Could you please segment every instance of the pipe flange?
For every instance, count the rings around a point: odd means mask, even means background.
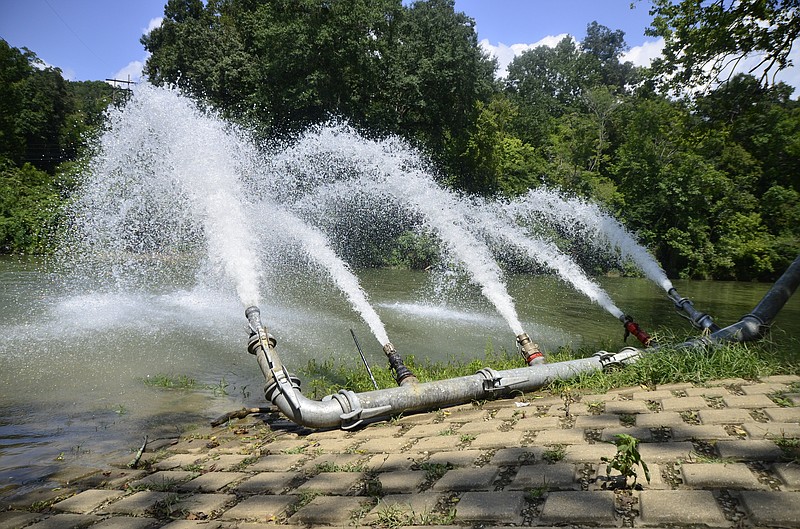
[[[504,377],[494,369],[486,367],[475,373],[484,377],[483,384],[484,391],[491,392],[500,392],[512,388],[517,385],[522,384],[528,379],[525,377]]]
[[[599,351],[593,355],[600,361],[601,367],[604,371],[618,369],[624,367],[624,365],[635,362],[642,355],[642,351],[634,347],[626,347],[615,353],[610,353],[606,351]]]

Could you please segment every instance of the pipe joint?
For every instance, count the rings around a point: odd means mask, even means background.
[[[592,356],[597,357],[601,365],[601,369],[604,371],[616,370],[621,368],[628,364],[636,362],[642,356],[642,351],[633,347],[625,347],[616,353],[612,353],[605,351],[599,351]]]
[[[632,335],[643,344],[644,348],[651,345],[652,339],[649,334],[645,331],[635,322],[631,316],[625,315],[621,318],[625,331],[623,340],[627,340],[628,335]]]
[[[714,333],[721,328],[714,322],[712,317],[707,314],[697,310],[689,299],[680,296],[673,287],[668,293],[674,304],[677,309],[686,313],[689,321],[696,329],[703,330],[707,329]]]
[[[520,352],[526,363],[530,366],[538,364],[543,364],[545,361],[544,355],[537,344],[532,341],[528,334],[523,332],[516,337]]]
[[[282,365],[280,370],[272,370],[267,380],[267,384],[265,388],[265,399],[274,403],[279,396],[283,396],[292,408],[293,410],[298,411],[302,408],[296,393],[300,393],[300,379],[288,372]]]
[[[364,409],[357,394],[349,390],[341,390],[336,394],[327,396],[322,399],[323,402],[335,400],[344,412],[339,416],[341,421],[340,429],[347,430],[355,429],[363,424],[365,420],[382,416],[391,411],[391,405],[386,405],[373,408]]]
[[[395,380],[398,385],[403,385],[417,383],[418,380],[410,369],[404,364],[402,359],[399,354],[391,343],[387,342],[383,347],[383,350],[389,360],[390,369],[394,374]]]
[[[484,377],[483,384],[483,390],[490,393],[495,393],[504,391],[525,383],[528,378],[522,377],[503,377],[500,373],[493,369],[489,368],[484,368],[475,373]]]

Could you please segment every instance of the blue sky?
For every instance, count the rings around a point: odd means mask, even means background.
[[[139,80],[146,54],[139,40],[141,35],[160,22],[166,0],[0,0],[0,36],[15,47],[27,47],[48,65],[60,68],[67,79],[74,80],[99,80],[111,78]],[[456,10],[464,12],[475,20],[479,39],[483,48],[498,58],[501,72],[515,55],[537,45],[553,45],[568,34],[581,41],[588,23],[595,21],[614,30],[621,29],[631,50],[624,58],[642,66],[660,52],[660,43],[652,37],[645,37],[644,31],[650,22],[650,0],[455,0]],[[800,87],[800,73],[796,67],[782,78],[796,87]],[[800,64],[800,46],[795,47],[795,63]]]

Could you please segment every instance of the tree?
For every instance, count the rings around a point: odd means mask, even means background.
[[[747,73],[760,73],[760,82],[764,85],[773,84],[776,73],[792,65],[789,55],[800,33],[800,0],[715,0],[708,2],[693,0],[654,0],[650,13],[655,18],[646,33],[651,36],[664,37],[665,43],[663,58],[653,62],[654,71],[671,88],[706,86],[726,72],[730,76],[746,57],[758,57],[757,62]]]

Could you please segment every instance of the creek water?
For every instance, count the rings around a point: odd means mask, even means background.
[[[175,435],[189,424],[202,424],[239,406],[265,406],[261,374],[254,360],[246,351],[247,331],[242,306],[234,289],[223,290],[192,284],[153,285],[143,291],[77,291],[62,270],[37,259],[1,259],[0,266],[0,491],[5,494],[40,485],[65,467],[101,467],[129,460],[146,432],[152,438]],[[435,273],[370,268],[356,274],[402,355],[437,361],[482,359],[486,347],[515,351],[515,338],[490,302],[463,277],[442,277]],[[331,281],[311,280],[302,273],[288,273],[272,294],[262,295],[261,310],[266,325],[276,337],[283,360],[292,369],[302,368],[309,360],[333,358],[362,368],[348,329],[356,331],[371,365],[385,365],[385,359],[377,344],[366,339],[371,331]],[[617,349],[624,347],[622,326],[597,305],[592,304],[551,276],[511,275],[507,277],[509,294],[514,298],[522,324],[547,351],[562,345]],[[680,337],[697,334],[677,313],[658,285],[644,279],[600,278],[598,283],[648,330],[668,329]],[[770,285],[755,283],[675,281],[676,288],[721,324],[730,324],[752,309]],[[800,299],[793,297],[778,316],[771,337],[795,347],[800,337]],[[183,391],[162,389],[146,383],[159,375],[188,376],[206,389]]]
[[[261,372],[246,350],[245,306],[258,304],[265,324],[278,340],[282,361],[296,371],[312,360],[358,361],[349,330],[378,341],[360,339],[372,364],[386,361],[379,347],[390,340],[401,354],[434,361],[469,360],[483,356],[485,348],[515,350],[517,335],[526,332],[545,349],[585,345],[613,350],[623,347],[620,317],[627,313],[647,330],[666,328],[693,334],[664,296],[672,284],[655,261],[617,221],[592,204],[540,189],[514,201],[479,201],[443,187],[423,155],[397,138],[369,139],[344,124],[321,125],[284,146],[257,145],[247,134],[175,91],[139,84],[124,107],[110,110],[106,128],[65,212],[65,234],[51,260],[0,259],[0,492],[38,485],[66,465],[103,466],[112,458],[130,458],[145,431],[164,438],[238,407],[263,405]],[[734,322],[753,307],[769,285],[676,282],[677,290],[722,324]],[[430,272],[351,268],[357,257],[409,234],[428,237],[441,255],[442,266]],[[648,279],[591,279],[570,255],[590,250],[612,261],[635,264]],[[787,341],[800,335],[798,300],[792,300],[779,316],[774,335]],[[195,379],[198,391],[168,391],[151,383],[164,377]],[[511,263],[540,273],[522,275],[507,274],[499,263]]]

